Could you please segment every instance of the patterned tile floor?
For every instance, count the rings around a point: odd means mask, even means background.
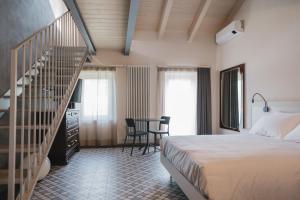
[[[63,167],[53,166],[48,176],[37,184],[31,200],[46,200],[50,199],[61,200],[169,200],[185,200],[187,199],[183,193],[174,181],[170,181],[170,177],[168,173],[161,164],[159,158],[159,152],[149,154],[142,156],[140,151],[136,150],[132,158],[129,154],[129,148],[122,153],[121,148],[97,148],[93,149],[83,149],[74,155],[68,165]]]

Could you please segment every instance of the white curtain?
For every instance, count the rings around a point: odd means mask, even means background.
[[[82,94],[81,112],[80,123],[80,142],[81,146],[101,146],[114,145],[117,143],[116,122],[116,107],[115,70],[111,69],[103,69],[99,68],[96,70],[82,71],[79,78],[83,79]]]
[[[196,134],[197,126],[196,127],[197,109],[197,70],[160,69],[159,74],[159,87],[158,102],[159,108],[158,113],[161,115],[166,115],[171,117],[170,124],[170,135],[191,135]]]

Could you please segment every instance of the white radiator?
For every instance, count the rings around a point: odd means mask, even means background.
[[[126,105],[126,116],[129,118],[148,118],[150,115],[150,67],[146,66],[128,66],[127,69],[127,80]],[[137,123],[137,128],[141,129],[146,130],[146,127],[144,123]]]

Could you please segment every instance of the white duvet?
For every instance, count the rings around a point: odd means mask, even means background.
[[[249,134],[236,134],[232,135],[193,136],[183,136],[167,137],[162,140],[162,153],[203,195],[212,200],[300,200],[300,143],[287,141]]]

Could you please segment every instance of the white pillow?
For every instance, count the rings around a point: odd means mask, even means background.
[[[289,133],[284,137],[284,140],[289,140],[296,141],[300,142],[300,125],[299,125],[295,128]]]
[[[283,138],[299,124],[300,124],[300,114],[296,113],[271,113],[269,114],[264,116],[259,119],[251,129],[249,133],[265,136],[270,137],[279,138]]]

